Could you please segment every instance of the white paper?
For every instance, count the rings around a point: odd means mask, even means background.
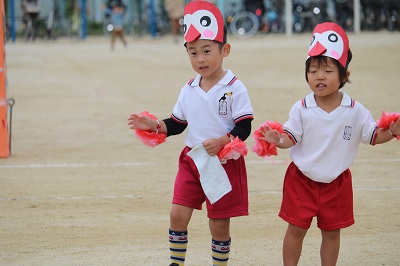
[[[218,156],[210,156],[205,150],[202,144],[200,144],[187,153],[188,156],[192,158],[196,165],[200,175],[200,180],[203,190],[209,201],[213,204],[223,197],[226,194],[232,190],[232,186],[226,173],[219,160]]]

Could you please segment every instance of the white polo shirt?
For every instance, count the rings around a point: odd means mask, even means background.
[[[176,104],[173,109],[172,118],[178,122],[188,124],[188,131],[186,136],[185,143],[188,147],[193,148],[209,138],[218,138],[226,134],[232,130],[237,122],[247,118],[253,118],[253,110],[247,90],[243,83],[235,77],[231,71],[227,70],[225,76],[207,92],[206,92],[199,87],[201,76],[197,74],[196,78],[191,80],[182,88]]]
[[[340,106],[333,111],[328,113],[319,108],[312,93],[294,104],[289,113],[289,119],[283,126],[286,133],[291,137],[295,144],[290,151],[290,155],[292,160],[304,175],[317,182],[329,183],[335,179],[344,171],[350,167],[353,163],[357,154],[359,143],[369,144],[374,145],[377,125],[370,112],[361,104],[355,101],[341,90],[343,96]]]

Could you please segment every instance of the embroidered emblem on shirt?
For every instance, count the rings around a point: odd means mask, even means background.
[[[232,94],[232,92],[227,92],[220,98],[219,103],[219,114],[222,115],[226,115],[228,110],[226,98],[228,97],[226,96],[231,96]]]
[[[352,131],[352,127],[350,126],[345,126],[343,138],[346,140],[350,140],[351,135]]]

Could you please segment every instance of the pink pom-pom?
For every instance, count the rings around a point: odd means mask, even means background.
[[[224,146],[224,148],[218,153],[218,157],[221,161],[226,160],[233,159],[237,160],[240,156],[246,156],[247,154],[247,150],[246,143],[238,138],[239,137],[235,137],[233,141]]]
[[[381,112],[383,113],[377,123],[378,128],[387,129],[389,129],[391,122],[395,122],[399,119],[400,115],[400,113]],[[398,137],[397,135],[397,140],[399,140],[400,138],[400,134]]]
[[[268,156],[277,155],[277,149],[276,144],[265,142],[267,141],[260,140],[260,137],[262,137],[261,130],[261,128],[266,127],[264,126],[268,125],[273,129],[277,130],[281,133],[283,133],[283,128],[282,124],[279,123],[274,121],[266,121],[256,130],[255,131],[253,135],[255,142],[255,143],[252,148],[252,151],[256,153],[258,156],[263,157]]]
[[[152,147],[154,147],[166,141],[167,135],[162,133],[157,133],[152,131],[135,129],[134,132],[136,137],[146,145]],[[153,115],[146,111],[143,112],[139,114],[142,115],[147,116],[152,119],[157,120],[157,118]]]

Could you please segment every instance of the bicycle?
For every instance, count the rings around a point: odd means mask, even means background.
[[[230,2],[230,9],[226,15],[226,23],[227,27],[232,34],[236,37],[241,38],[249,38],[253,36],[258,32],[260,25],[259,17],[254,13],[250,11],[246,11],[243,7],[239,8],[238,9],[235,2]]]
[[[267,33],[283,33],[285,29],[284,16],[282,15],[284,12],[284,1],[282,0],[268,0],[270,1],[266,1],[266,10],[263,17],[262,24],[262,32]]]
[[[170,23],[168,15],[163,6],[159,6],[153,11],[155,12],[154,16],[151,16],[151,12],[150,5],[144,5],[139,11],[139,15],[132,21],[131,25],[127,25],[130,29],[130,34],[136,37],[143,37],[150,34],[154,34],[157,36],[161,36],[170,33]],[[152,30],[152,23],[155,23],[154,28],[155,32],[151,32]],[[155,21],[151,22],[151,17],[155,17]]]
[[[38,17],[39,13],[28,13],[25,29],[25,38],[28,42],[30,40],[34,41],[36,39],[38,32]]]
[[[230,30],[233,35],[239,38],[248,38],[254,36],[258,31],[260,25],[258,17],[253,13],[248,11],[240,11],[242,12],[236,14],[232,17],[232,21],[230,24]]]
[[[61,15],[60,8],[58,2],[55,2],[50,9],[46,21],[46,26],[47,38],[50,39],[56,39],[59,37],[71,37],[72,35],[72,22],[71,17],[69,20],[65,15],[63,16]]]

